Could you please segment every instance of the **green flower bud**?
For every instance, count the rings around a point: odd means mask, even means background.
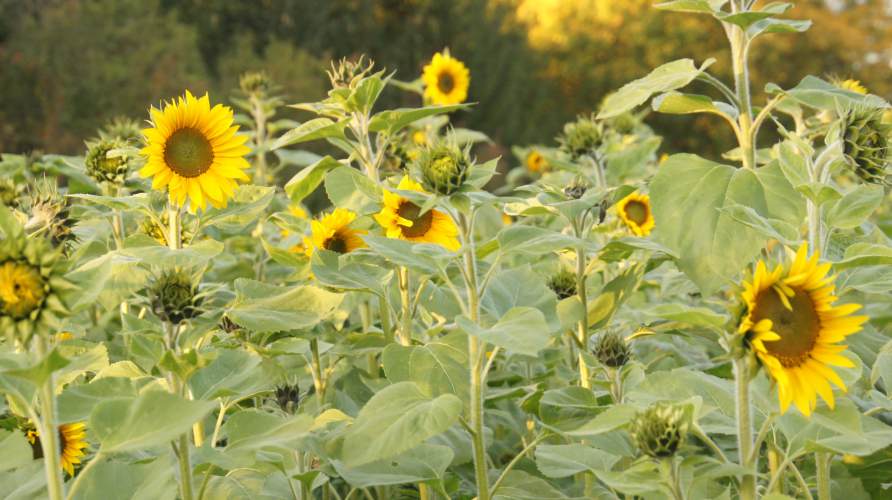
[[[631,349],[623,336],[618,332],[614,330],[607,330],[598,337],[593,349],[594,354],[602,364],[611,368],[619,368],[625,365],[631,357]]]
[[[685,441],[689,423],[682,407],[664,403],[656,403],[643,412],[639,412],[631,424],[630,433],[638,448],[645,454],[653,458],[666,458],[675,455]]]
[[[105,125],[99,132],[100,137],[104,139],[117,139],[135,145],[141,144],[144,139],[140,123],[136,120],[131,119],[127,117],[120,116],[114,118]]]
[[[464,183],[472,164],[469,155],[469,150],[461,148],[452,141],[446,141],[435,144],[423,150],[418,160],[422,179],[425,189],[445,195],[449,195],[457,191]]]
[[[633,113],[626,112],[609,119],[608,124],[610,128],[620,134],[625,135],[633,133],[639,124],[638,118]]]
[[[40,181],[34,186],[30,205],[29,218],[24,227],[29,234],[39,233],[48,235],[53,245],[57,247],[67,247],[70,242],[76,241],[76,235],[72,232],[76,221],[71,217],[69,200],[60,194],[54,181],[45,179]]]
[[[589,184],[580,178],[577,178],[569,185],[565,187],[563,191],[565,195],[569,198],[574,199],[580,199],[586,193],[589,188]]]
[[[847,162],[857,176],[866,182],[877,184],[885,184],[889,166],[892,161],[892,125],[883,122],[883,110],[877,109],[860,110],[856,109],[846,112],[841,119],[841,136],[843,143],[843,151]]]
[[[184,320],[192,318],[200,314],[200,307],[201,300],[197,295],[197,289],[190,275],[181,269],[172,269],[163,272],[154,282],[149,289],[149,297],[153,313],[163,320],[176,325]]]
[[[259,72],[247,72],[242,74],[239,79],[239,85],[241,90],[245,93],[251,95],[262,95],[267,93],[270,89],[271,85],[271,81],[266,72],[261,71]]]
[[[23,194],[23,190],[20,184],[15,182],[12,178],[7,177],[0,179],[0,204],[13,208],[17,207],[20,202],[20,198]]]
[[[560,145],[560,149],[570,156],[574,160],[578,159],[584,156],[593,156],[601,146],[603,141],[603,125],[595,119],[594,114],[589,117],[585,117],[581,116],[574,122],[567,123],[564,127],[562,134],[557,138]]]
[[[92,143],[88,143],[88,148],[85,158],[86,173],[99,184],[106,182],[118,186],[122,185],[128,176],[131,162],[128,156],[113,154],[108,154],[113,151],[128,147],[128,143],[117,137],[101,139]]]
[[[549,287],[561,300],[573,296],[577,294],[576,279],[576,274],[566,269],[562,269],[551,277],[548,282]]]
[[[346,88],[353,88],[373,69],[375,62],[370,59],[365,59],[364,55],[355,61],[351,61],[346,58],[342,58],[336,66],[334,62],[331,63],[331,70],[327,72],[333,89]]]
[[[275,390],[276,402],[281,409],[287,413],[293,414],[299,404],[300,396],[299,386],[296,383],[292,385],[286,384],[281,386],[277,386]]]
[[[140,222],[139,228],[142,233],[151,237],[163,246],[168,246],[168,240],[167,242],[169,219],[166,211],[160,215],[160,225],[153,218],[147,217]],[[180,231],[181,240],[180,243],[183,247],[191,241],[194,235],[192,230],[184,224]]]

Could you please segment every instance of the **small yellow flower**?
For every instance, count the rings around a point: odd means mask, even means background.
[[[342,208],[336,208],[332,213],[324,216],[320,219],[311,221],[311,237],[304,237],[302,248],[306,256],[312,256],[315,249],[324,249],[343,254],[367,246],[359,236],[367,232],[363,230],[351,229],[350,225],[358,216],[352,211]]]
[[[429,64],[423,68],[422,80],[425,86],[424,97],[436,105],[449,105],[462,103],[466,100],[470,80],[469,69],[459,60],[452,57],[447,49],[440,53],[436,53]]]
[[[669,154],[667,153],[662,153],[659,158],[658,161],[658,165],[661,165],[665,163],[669,158]]]
[[[621,219],[630,230],[637,236],[643,237],[649,235],[655,224],[651,208],[649,196],[645,194],[641,194],[637,192],[633,192],[620,201],[617,205],[617,211]]]
[[[447,213],[432,209],[421,214],[421,207],[401,195],[385,190],[383,196],[383,206],[380,212],[373,217],[384,228],[387,237],[419,242],[439,244],[449,250],[454,251],[458,250],[460,246],[457,226]],[[411,180],[408,176],[404,176],[396,189],[407,191],[425,192],[419,183]]]
[[[61,332],[57,334],[56,334],[55,338],[56,342],[62,342],[73,339],[75,338],[74,334],[70,332]]]
[[[747,310],[739,326],[739,333],[745,334],[749,345],[777,385],[781,411],[786,412],[792,402],[806,417],[816,408],[816,396],[820,395],[831,409],[835,405],[831,382],[845,392],[845,384],[830,366],[853,367],[853,363],[841,354],[848,346],[840,343],[847,337],[861,330],[861,325],[869,319],[865,316],[851,316],[862,307],[858,304],[832,305],[837,299],[835,293],[834,276],[826,276],[832,265],[828,263],[819,264],[817,252],[809,258],[807,245],[803,244],[799,249],[789,269],[780,264],[770,272],[764,261],[759,261],[751,281],[744,281],[742,298]]]
[[[868,93],[868,89],[858,80],[852,79],[847,79],[838,83],[837,86],[843,89],[851,91],[860,94],[865,95]]]
[[[81,463],[81,458],[85,456],[84,449],[88,447],[86,440],[85,424],[82,422],[77,423],[63,424],[58,427],[61,465],[62,469],[70,476],[74,476],[74,466]],[[34,451],[34,458],[42,458],[43,455],[39,439],[40,435],[38,431],[34,429],[26,430],[26,436]]]
[[[243,171],[250,167],[244,156],[251,150],[243,144],[248,140],[248,135],[236,135],[239,127],[233,124],[233,113],[230,108],[218,104],[212,108],[207,94],[197,99],[187,90],[185,96],[170,102],[161,109],[152,107],[150,111],[153,127],[143,130],[148,145],[140,151],[147,159],[146,164],[140,171],[141,177],[152,177],[152,189],[168,189],[171,199],[182,207],[188,197],[190,211],[204,210],[208,203],[217,208],[224,208],[236,189],[236,181],[248,181],[250,177]]]
[[[412,133],[412,139],[413,143],[420,146],[428,144],[427,134],[422,130],[417,130]]]
[[[542,173],[548,169],[548,162],[541,153],[534,149],[535,150],[530,150],[525,159],[526,166],[529,171],[533,173]]]

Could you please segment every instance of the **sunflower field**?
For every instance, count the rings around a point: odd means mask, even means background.
[[[727,35],[733,82],[710,73],[713,60],[668,62],[606,96],[600,107],[566,124],[552,143],[513,148],[511,158],[476,159],[488,136],[456,124],[455,117],[476,111],[468,93],[475,79],[459,55],[444,48],[416,75],[398,75],[362,56],[331,63],[327,98],[295,104],[262,72],[245,73],[233,98],[184,91],[146,109],[145,115],[112,120],[87,142],[83,156],[2,154],[0,173],[0,497],[11,499],[318,499],[330,500],[441,499],[863,499],[892,497],[892,214],[889,192],[892,157],[892,107],[856,81],[803,75],[798,86],[754,88],[750,80],[750,47],[764,36],[797,36],[811,22],[784,16],[791,4],[741,0],[671,0],[653,6],[680,16],[711,16]],[[738,146],[713,160],[692,152],[668,156],[647,121],[648,114],[703,115],[732,132]],[[403,95],[417,106],[386,109],[378,99],[385,92]]]

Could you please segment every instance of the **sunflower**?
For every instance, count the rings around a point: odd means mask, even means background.
[[[384,190],[383,206],[381,211],[373,217],[385,229],[387,237],[412,241],[438,244],[452,251],[457,250],[460,246],[457,236],[458,230],[455,224],[447,214],[434,209],[421,213],[421,207],[401,195]],[[396,189],[408,191],[425,192],[420,184],[404,176]]]
[[[88,445],[86,439],[85,424],[81,422],[79,423],[63,424],[58,427],[61,454],[60,456],[62,468],[67,472],[69,476],[74,476],[74,466],[81,463],[81,457],[85,456],[84,450]],[[26,430],[26,436],[32,448],[34,459],[38,459],[44,456],[39,437],[39,432],[35,429]]]
[[[739,327],[739,332],[746,335],[749,345],[778,386],[778,393],[782,412],[786,412],[791,402],[807,417],[815,407],[817,394],[833,409],[834,403],[833,391],[828,381],[845,391],[844,383],[830,366],[853,367],[853,363],[841,354],[848,346],[838,343],[860,330],[867,317],[850,315],[861,308],[859,304],[832,305],[838,299],[834,294],[834,276],[826,277],[831,264],[819,264],[817,251],[809,259],[807,245],[803,244],[797,252],[788,271],[781,264],[769,272],[763,260],[758,263],[751,282],[744,282],[742,297],[747,309]]]
[[[449,105],[462,103],[466,100],[470,80],[469,71],[461,61],[452,57],[447,49],[440,53],[436,53],[429,64],[424,67],[423,71],[422,80],[425,86],[424,96],[432,103],[438,105]]]
[[[852,79],[847,79],[836,82],[838,88],[851,91],[860,94],[865,95],[868,93],[868,89],[858,80]]]
[[[244,143],[248,140],[248,135],[236,135],[239,126],[233,125],[233,113],[230,108],[218,104],[212,108],[207,94],[197,99],[187,90],[186,95],[165,105],[162,109],[151,108],[150,112],[154,127],[143,130],[148,145],[140,151],[147,159],[146,165],[140,170],[141,177],[153,177],[152,189],[169,188],[170,199],[182,207],[188,195],[190,202],[190,210],[205,209],[208,203],[217,208],[225,207],[229,198],[233,195],[237,180],[248,182],[249,178],[244,171],[250,165],[244,157],[250,150]]]
[[[367,234],[365,230],[350,229],[350,225],[356,218],[358,214],[343,208],[336,208],[332,213],[324,216],[320,220],[311,220],[311,237],[304,237],[303,244],[303,251],[308,256],[312,256],[315,249],[323,249],[343,254],[366,246],[365,242],[360,238],[360,234]]]
[[[525,163],[528,170],[533,173],[541,173],[548,169],[548,162],[542,154],[536,150],[530,150],[525,159]]]
[[[647,236],[652,230],[655,224],[651,208],[649,195],[641,194],[637,192],[633,192],[621,200],[617,205],[617,210],[620,217],[629,229],[637,236]]]

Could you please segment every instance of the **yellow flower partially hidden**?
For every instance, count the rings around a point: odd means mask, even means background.
[[[816,396],[820,395],[830,408],[835,407],[831,382],[845,392],[845,384],[830,366],[853,367],[853,363],[841,354],[848,346],[838,343],[859,330],[868,317],[851,315],[862,307],[858,304],[832,305],[838,299],[834,294],[834,276],[827,277],[831,264],[819,264],[817,252],[809,258],[807,245],[803,244],[799,249],[789,269],[780,264],[769,272],[765,262],[759,261],[751,281],[743,283],[742,297],[746,307],[746,312],[740,323],[739,332],[746,335],[750,346],[778,387],[779,400],[782,412],[786,412],[792,402],[806,417],[816,408]]]
[[[368,231],[352,229],[348,226],[356,219],[357,215],[352,211],[337,207],[332,213],[324,216],[319,220],[311,220],[311,237],[304,237],[302,248],[306,256],[312,256],[315,249],[323,249],[343,254],[366,246],[365,242],[359,237],[364,234]]]
[[[527,170],[533,173],[544,173],[548,168],[548,163],[544,156],[536,150],[531,150],[527,155],[525,159]]]
[[[452,57],[447,49],[440,53],[436,53],[429,64],[423,68],[422,80],[425,86],[424,95],[427,100],[436,105],[449,105],[463,103],[467,98],[467,93],[470,81],[469,70],[461,61]]]
[[[868,92],[867,88],[858,80],[852,79],[847,79],[838,83],[837,86],[840,88],[854,92],[859,94],[866,95]]]
[[[649,195],[633,192],[616,204],[618,215],[625,224],[635,235],[640,237],[647,236],[653,230],[655,223],[651,208]]]
[[[152,177],[152,189],[168,188],[171,200],[182,207],[188,197],[191,211],[205,209],[208,203],[217,208],[225,207],[235,190],[238,181],[248,181],[250,177],[243,171],[250,166],[244,156],[251,150],[243,144],[249,139],[247,135],[235,135],[239,127],[233,124],[233,113],[230,108],[218,104],[211,108],[207,94],[197,99],[187,90],[186,95],[168,103],[161,110],[152,107],[150,111],[153,127],[143,130],[147,146],[140,151],[148,160],[140,172],[141,177]]]
[[[458,238],[458,229],[450,216],[438,210],[432,209],[422,214],[419,206],[401,195],[385,190],[383,196],[383,206],[381,211],[373,217],[385,229],[387,237],[417,242],[438,244],[451,251],[456,251],[461,247]],[[407,191],[425,192],[420,184],[412,180],[408,176],[404,176],[396,189]]]
[[[0,313],[18,319],[26,317],[43,303],[46,293],[43,279],[39,271],[23,262],[13,261],[6,261],[0,267]]]
[[[81,458],[85,456],[84,449],[88,447],[86,440],[85,423],[77,423],[63,424],[58,427],[61,467],[70,476],[74,476],[74,467],[81,462]],[[39,439],[40,434],[37,430],[31,429],[26,432],[26,436],[34,451],[34,458],[39,458],[43,457],[42,450]]]

